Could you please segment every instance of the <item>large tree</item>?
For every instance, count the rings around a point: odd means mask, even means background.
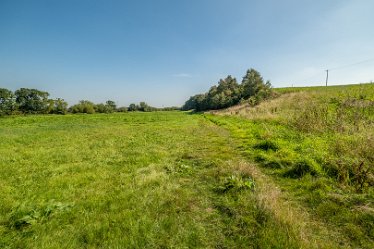
[[[243,99],[248,99],[255,96],[260,94],[262,98],[263,98],[267,97],[270,93],[271,83],[268,81],[265,83],[262,77],[259,72],[254,69],[249,69],[246,73],[246,74],[243,78],[241,86],[242,88],[242,95]]]
[[[47,112],[48,108],[48,98],[49,94],[48,92],[40,91],[36,89],[21,88],[21,89],[15,91],[16,102],[18,106],[18,109],[24,113],[43,113]]]

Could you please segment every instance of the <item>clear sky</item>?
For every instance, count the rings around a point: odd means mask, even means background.
[[[206,91],[221,78],[232,74],[240,82],[247,69],[255,68],[276,87],[286,86],[321,85],[325,79],[325,69],[336,69],[330,71],[330,84],[342,84],[374,81],[374,0],[368,0],[202,0],[20,0],[0,0],[0,86],[13,90],[24,87],[48,91],[53,98],[60,97],[73,104],[84,98],[99,103],[110,99],[116,101],[118,105],[127,105],[133,102],[146,101],[149,105],[160,106],[182,105],[189,96]]]

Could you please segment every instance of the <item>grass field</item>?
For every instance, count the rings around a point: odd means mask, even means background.
[[[19,116],[0,118],[0,248],[373,248],[374,228],[374,194],[371,176],[373,171],[373,108],[370,104],[374,97],[373,85],[366,85],[364,89],[358,87],[329,91],[288,91],[279,97],[254,108],[239,106],[213,114],[194,114],[186,112],[122,113],[115,114]]]
[[[34,116],[1,118],[0,134],[0,200],[0,248],[192,248],[235,248],[264,246],[298,248],[300,243],[296,235],[282,222],[272,218],[273,214],[263,208],[254,189],[249,168],[232,146],[227,132],[208,121],[202,116],[179,112],[137,113],[102,115]]]

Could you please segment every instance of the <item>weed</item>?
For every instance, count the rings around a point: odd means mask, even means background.
[[[229,191],[231,192],[240,191],[248,189],[249,190],[253,190],[255,187],[255,183],[253,179],[249,177],[239,176],[235,175],[231,175],[231,176],[225,178],[221,186],[217,187],[217,190],[220,192],[225,193]]]
[[[355,187],[357,192],[362,192],[365,187],[368,187],[369,183],[369,176],[368,178],[369,172],[369,167],[365,167],[364,162],[359,163],[361,164],[355,165],[353,167],[353,176],[351,182]]]
[[[17,207],[10,215],[9,220],[5,223],[9,228],[19,230],[31,225],[34,225],[38,223],[44,222],[50,218],[54,214],[61,212],[69,211],[72,205],[70,204],[64,204],[60,202],[55,202],[53,201],[41,207],[32,207],[24,205]]]
[[[254,145],[253,148],[262,150],[267,151],[271,150],[276,151],[278,150],[278,145],[275,143],[269,140],[266,140],[262,141]]]

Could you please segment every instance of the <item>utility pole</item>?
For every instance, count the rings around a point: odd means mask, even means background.
[[[326,70],[327,73],[326,78],[326,87],[328,84],[329,70]]]

